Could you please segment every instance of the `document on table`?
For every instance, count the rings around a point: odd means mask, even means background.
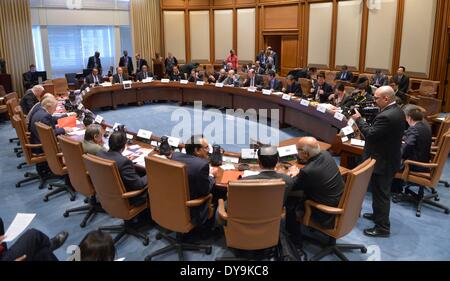
[[[16,239],[28,226],[34,218],[37,215],[33,213],[29,214],[25,213],[17,213],[17,214],[13,221],[9,227],[5,234],[6,238],[5,238],[4,242],[10,242]]]
[[[68,133],[68,135],[73,136],[83,136],[85,134],[85,130],[80,130],[76,131],[73,131]]]
[[[261,173],[258,171],[254,171],[246,170],[243,175],[242,178],[246,178],[247,177],[259,175]]]

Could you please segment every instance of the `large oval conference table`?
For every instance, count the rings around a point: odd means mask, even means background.
[[[183,103],[192,103],[195,101],[202,101],[202,105],[232,109],[236,110],[241,109],[245,111],[249,109],[254,109],[258,112],[261,109],[267,109],[270,117],[270,109],[279,109],[279,122],[281,126],[292,126],[302,130],[323,141],[332,144],[336,141],[336,135],[338,131],[347,125],[347,121],[345,117],[341,120],[335,118],[335,113],[328,110],[324,112],[319,111],[317,105],[313,103],[307,104],[296,97],[287,98],[275,94],[267,95],[260,91],[252,92],[245,88],[231,87],[217,87],[213,84],[198,85],[194,83],[183,84],[179,82],[162,83],[161,81],[153,81],[148,83],[136,82],[132,83],[129,89],[125,89],[123,84],[115,84],[111,86],[100,86],[91,88],[85,94],[83,98],[83,104],[91,110],[96,108],[109,107],[116,109],[118,105],[132,104],[133,103],[141,104],[148,101],[157,100],[173,101]]]

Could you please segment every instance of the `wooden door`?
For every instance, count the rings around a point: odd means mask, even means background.
[[[281,70],[279,74],[282,76],[286,76],[290,71],[298,67],[298,53],[299,55],[298,46],[298,37],[295,35],[291,35],[289,36],[282,36],[281,45],[281,50],[280,54],[281,58]]]

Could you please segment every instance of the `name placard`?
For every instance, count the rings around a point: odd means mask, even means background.
[[[289,146],[281,147],[277,148],[278,152],[280,157],[283,157],[293,155],[297,155],[298,153],[296,146],[297,145],[291,145]]]
[[[217,83],[216,82],[215,87],[222,88],[224,87],[224,84],[222,83]]]
[[[288,94],[283,94],[282,97],[283,100],[291,100],[291,96]]]
[[[307,99],[301,99],[300,103],[302,106],[309,107],[310,103]]]
[[[150,140],[152,135],[152,132],[147,130],[141,129],[140,128],[137,134],[138,137],[144,139]]]
[[[271,93],[271,90],[263,89],[262,92],[264,95],[271,95],[272,91]]]
[[[168,140],[169,145],[173,146],[174,147],[178,147],[179,143],[180,143],[180,139],[178,138],[173,137],[169,137]]]
[[[343,134],[347,136],[353,133],[354,133],[354,131],[352,127],[350,126],[346,126],[348,127],[344,127],[342,130],[342,132],[345,133]]]
[[[351,145],[359,146],[364,147],[365,145],[365,141],[363,140],[355,139],[351,139]]]
[[[196,84],[198,86],[204,86],[205,84],[205,82],[203,81],[197,81]]]
[[[251,87],[247,88],[248,93],[249,92],[253,92],[252,93],[256,92],[257,89],[254,87]]]
[[[334,118],[340,121],[342,121],[344,118],[345,117],[342,113],[336,112],[334,116]]]
[[[187,80],[180,80],[180,84],[187,84],[190,82]]]
[[[170,79],[161,79],[161,83],[169,83],[170,81]]]
[[[98,115],[97,115],[94,121],[96,123],[101,124],[103,120],[104,120],[102,116]]]
[[[322,104],[318,104],[316,110],[322,113],[326,113],[327,108],[326,106]]]

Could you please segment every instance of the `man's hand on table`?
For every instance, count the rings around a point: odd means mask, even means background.
[[[300,172],[299,168],[296,166],[291,166],[289,169],[287,174],[291,177],[293,177],[297,176]]]

